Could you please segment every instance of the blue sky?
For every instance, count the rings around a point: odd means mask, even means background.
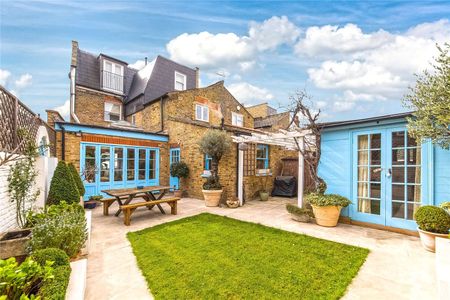
[[[141,65],[145,55],[150,59],[159,54],[193,67],[200,66],[202,86],[222,79],[217,73],[225,75],[225,84],[244,105],[267,101],[275,107],[285,107],[295,90],[305,88],[313,98],[313,108],[323,110],[323,120],[350,119],[404,111],[400,98],[414,81],[413,73],[426,69],[435,52],[435,44],[450,40],[450,3],[443,1],[375,1],[371,2],[317,1],[163,1],[1,1],[0,64],[0,83],[10,90],[35,111],[45,116],[45,109],[57,107],[63,111],[69,95],[69,81],[67,75],[69,69],[71,40],[78,40],[81,49],[96,53],[109,54],[136,66]]]

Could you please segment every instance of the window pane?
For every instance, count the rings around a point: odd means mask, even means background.
[[[405,150],[403,149],[393,149],[392,152],[392,164],[395,165],[401,165],[405,164]]]
[[[381,192],[381,184],[377,183],[371,183],[370,186],[370,198],[380,198]]]
[[[404,218],[405,216],[405,204],[400,202],[392,202],[392,217],[399,218]]]
[[[366,135],[361,135],[359,136],[358,137],[358,150],[367,149],[368,149],[368,136]]]
[[[373,149],[380,149],[381,147],[381,134],[371,134],[370,139],[371,144],[370,148]]]
[[[408,147],[412,147],[417,146],[417,142],[415,138],[411,137],[408,134],[407,141],[407,145]]]
[[[366,150],[362,150],[364,151],[358,151],[358,165],[368,165],[368,151]]]
[[[407,170],[407,182],[409,183],[413,183],[420,184],[421,182],[421,168],[419,167],[408,167]]]
[[[420,206],[420,204],[407,203],[407,219],[410,220],[414,220],[414,215],[416,211],[417,211]]]
[[[393,148],[400,147],[404,147],[405,145],[405,133],[404,131],[401,131],[397,132],[393,132],[392,135],[392,146]]]
[[[368,183],[358,183],[358,187],[357,196],[360,198],[367,198],[368,196]]]
[[[407,187],[407,201],[412,202],[421,202],[421,186],[419,185],[410,185],[408,186]]]
[[[381,165],[381,151],[379,150],[372,150],[374,151],[370,151],[371,155],[371,162],[370,160],[371,165]]]
[[[358,181],[368,181],[368,167],[358,167]]]
[[[112,63],[109,62],[105,62],[105,70],[109,72],[112,72]]]
[[[156,177],[156,151],[154,150],[150,150],[149,168],[149,179],[155,179]]]
[[[201,120],[202,118],[202,111],[201,106],[197,105],[196,105],[196,119],[197,119]]]
[[[380,213],[380,202],[379,200],[375,200],[359,198],[358,201],[358,211],[364,213],[374,214],[379,215]]]
[[[256,164],[257,169],[265,169],[265,160],[258,159],[257,162],[257,166]]]
[[[86,146],[85,149],[85,156],[84,175],[84,179],[89,183],[94,183],[96,180],[96,169],[97,171],[95,157],[96,151],[96,147],[94,146]]]
[[[101,147],[100,154],[101,162],[100,160],[101,165],[100,176],[100,181],[102,182],[106,182],[110,181],[110,148],[108,147]]]
[[[379,167],[371,167],[370,170],[370,181],[379,182],[381,181],[381,168]]]
[[[146,150],[144,149],[139,149],[138,151],[139,155],[138,168],[139,169],[138,174],[138,179],[141,180],[145,180],[145,176],[146,160]]]
[[[416,148],[412,149],[407,149],[407,164],[410,165],[420,165],[421,163],[421,149],[419,148]]]
[[[404,191],[405,193],[405,186],[403,185],[392,185],[392,199],[395,200],[401,200],[401,201],[405,200]]]
[[[397,183],[404,183],[405,179],[404,177],[405,173],[404,167],[393,167],[392,170],[392,182]]]
[[[114,181],[122,181],[123,179],[123,148],[115,148],[114,151]]]
[[[127,149],[127,180],[134,180],[135,178],[135,149]]]

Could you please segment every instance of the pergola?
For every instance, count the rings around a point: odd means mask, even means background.
[[[244,151],[241,145],[246,144],[263,144],[281,146],[289,150],[298,151],[298,193],[298,206],[302,207],[303,200],[304,180],[304,159],[303,155],[305,148],[305,140],[311,133],[311,131],[297,128],[288,131],[279,129],[279,132],[273,133],[252,133],[249,135],[232,136],[232,141],[239,144],[238,169],[238,195],[240,207],[243,203],[243,188],[244,166]]]

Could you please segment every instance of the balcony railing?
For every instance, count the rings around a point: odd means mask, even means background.
[[[123,93],[123,76],[113,73],[103,70],[103,78],[102,87],[105,89],[111,90],[116,92]]]

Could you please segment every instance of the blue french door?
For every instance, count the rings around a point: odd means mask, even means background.
[[[101,191],[107,189],[111,189],[133,187],[140,185],[148,186],[159,185],[159,148],[154,148],[136,147],[128,146],[101,144],[81,143],[80,160],[80,166],[84,184],[86,189],[85,200],[92,195],[101,195],[105,196]]]
[[[415,140],[407,135],[407,130],[403,127],[395,127],[378,130],[361,131],[353,133],[353,203],[351,207],[351,218],[360,221],[413,230],[417,227],[413,217],[416,210],[422,205],[428,204],[428,159],[429,143],[417,144]]]
[[[176,162],[179,162],[180,160],[180,148],[171,148],[170,151],[170,165],[171,165]],[[178,189],[179,187],[179,178],[170,176],[170,187],[173,189]]]

